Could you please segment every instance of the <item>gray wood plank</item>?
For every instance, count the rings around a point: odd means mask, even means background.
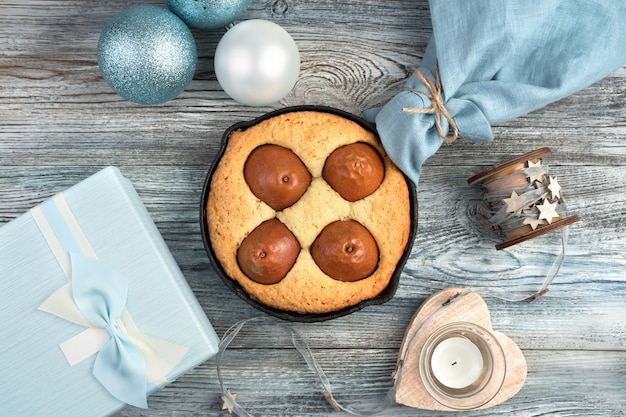
[[[70,186],[107,165],[117,165],[134,184],[205,311],[220,335],[237,321],[261,314],[224,287],[209,262],[203,247],[198,219],[201,187],[218,150],[223,132],[232,124],[287,105],[326,104],[358,114],[391,98],[420,61],[431,32],[428,1],[316,0],[255,1],[241,19],[260,18],[273,20],[291,33],[300,48],[303,68],[293,92],[278,104],[253,109],[233,102],[219,87],[213,70],[213,52],[224,31],[193,31],[198,46],[199,58],[196,77],[179,98],[159,106],[138,106],[115,95],[100,76],[95,55],[98,37],[106,21],[133,1],[117,0],[105,2],[34,0],[21,2],[7,0],[0,2],[0,225],[10,221],[47,197]],[[603,80],[567,98],[494,128],[493,143],[474,143],[463,140],[444,146],[426,164],[419,188],[419,226],[415,244],[393,300],[329,322],[291,325],[304,337],[331,380],[340,403],[368,409],[386,393],[404,331],[417,307],[433,292],[451,286],[466,286],[480,291],[505,285],[513,289],[541,281],[559,251],[560,233],[554,233],[500,252],[493,248],[498,238],[487,233],[474,217],[481,193],[465,183],[467,178],[486,167],[542,146],[551,146],[550,173],[557,175],[571,211],[582,218],[570,228],[566,261],[548,294],[531,304],[506,302],[486,295],[494,327],[517,342],[527,357],[529,374],[521,393],[501,406],[465,415],[568,416],[621,416],[626,408],[626,196],[626,65]],[[224,364],[227,380],[253,415],[325,416],[334,413],[321,395],[314,376],[291,347],[290,340],[269,328],[247,330],[233,345]],[[215,362],[213,358],[150,397],[148,410],[125,408],[117,416],[221,416]],[[396,406],[381,415],[445,415]],[[143,2],[163,6],[162,1]]]

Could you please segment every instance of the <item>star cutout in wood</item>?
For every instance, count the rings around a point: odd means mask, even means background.
[[[550,224],[552,223],[552,219],[560,217],[558,213],[556,212],[557,202],[551,203],[546,200],[542,204],[535,206],[539,209],[540,213],[538,219],[544,219]]]
[[[560,184],[558,184],[557,179],[557,177],[549,176],[548,178],[549,182],[548,186],[547,186],[551,193],[551,199],[560,198],[561,198],[560,192],[561,188]]]
[[[502,199],[506,205],[506,213],[517,213],[526,206],[525,197],[518,195],[514,190],[509,198]]]
[[[532,230],[535,230],[538,226],[543,225],[545,225],[545,220],[532,216],[528,216],[530,217],[525,217],[523,221],[523,224],[531,226]]]
[[[222,405],[221,410],[227,410],[228,414],[232,414],[236,404],[236,400],[237,394],[230,391],[230,389],[227,389],[223,396],[220,396],[221,402],[222,400]]]
[[[529,169],[527,172],[529,176],[529,180],[530,184],[532,184],[536,181],[542,182],[544,178],[544,173],[542,169]],[[528,168],[539,168],[541,165],[541,160],[537,160],[536,164],[531,161],[527,161],[528,165]]]

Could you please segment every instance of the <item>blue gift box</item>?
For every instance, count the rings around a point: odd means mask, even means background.
[[[54,196],[0,228],[0,416],[97,416],[110,414],[129,404],[145,406],[145,397],[217,353],[219,340],[211,325],[131,183],[115,167],[108,167],[70,188]]]

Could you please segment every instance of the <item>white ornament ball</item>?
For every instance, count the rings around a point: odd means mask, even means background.
[[[298,79],[300,68],[300,57],[298,49],[292,37],[280,26],[269,21],[257,19],[240,22],[228,30],[217,45],[214,62],[215,72],[221,87],[233,99],[243,104],[253,106],[261,106],[274,103],[285,97],[292,89]]]

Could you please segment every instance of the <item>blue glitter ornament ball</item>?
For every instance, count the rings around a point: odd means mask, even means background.
[[[243,14],[251,4],[252,0],[164,0],[171,11],[180,17],[187,24],[196,28],[208,30],[222,28],[231,23]]]
[[[159,104],[175,98],[185,89],[194,76],[197,60],[197,51],[194,39],[189,29],[182,20],[167,10],[155,6],[139,5],[127,8],[112,18],[107,24],[100,35],[97,53],[100,70],[105,80],[114,91],[126,99],[139,104]]]

